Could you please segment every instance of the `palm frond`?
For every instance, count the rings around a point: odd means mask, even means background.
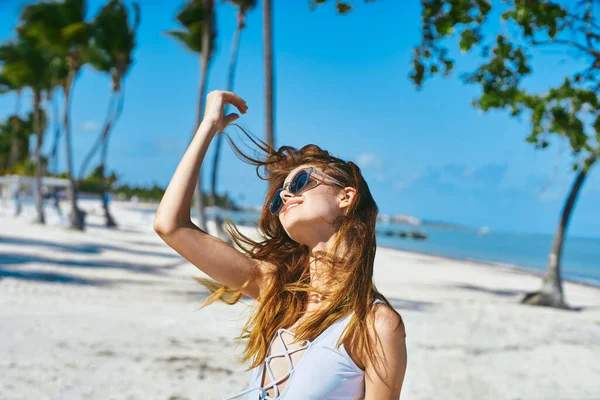
[[[231,3],[239,8],[241,13],[245,14],[255,7],[257,4],[257,0],[225,0],[225,2],[227,2]]]
[[[139,4],[133,3],[133,10],[134,14],[132,23],[130,20],[130,15],[122,0],[111,0],[103,7],[95,18],[92,24],[91,46],[90,55],[92,64],[96,69],[107,72],[113,68],[121,75],[125,75],[132,63],[132,53],[135,46],[135,36],[140,20],[140,14]]]
[[[202,47],[201,32],[195,32],[179,30],[173,30],[169,31],[166,31],[163,33],[174,38],[177,40],[191,51],[197,53],[201,53]]]
[[[200,53],[203,51],[202,44],[203,30],[204,24],[209,17],[209,13],[204,4],[197,1],[189,1],[177,15],[176,18],[185,29],[181,30],[167,31],[165,33],[175,38],[185,45],[189,50],[196,53]],[[216,42],[216,25],[213,13],[211,24],[211,34],[209,50],[212,54],[215,50]]]

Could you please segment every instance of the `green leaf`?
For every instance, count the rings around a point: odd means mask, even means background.
[[[351,11],[351,10],[353,7],[352,5],[341,1],[338,1],[336,4],[337,12],[342,15],[346,14]]]
[[[468,30],[463,31],[461,35],[460,46],[461,51],[466,52],[470,50],[473,46],[474,44],[478,43],[480,39],[478,35],[475,31],[471,29],[466,29]]]
[[[449,60],[445,60],[444,63],[445,70],[444,73],[446,75],[450,74],[454,67],[454,63],[453,62]]]
[[[600,115],[598,116],[597,116],[594,122],[593,126],[597,136],[600,142]]]

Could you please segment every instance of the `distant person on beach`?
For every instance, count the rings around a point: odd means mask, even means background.
[[[240,338],[248,339],[241,362],[251,361],[250,382],[247,389],[225,399],[361,399],[394,400],[399,399],[407,364],[404,324],[401,317],[373,284],[373,272],[376,249],[375,227],[378,209],[359,167],[352,162],[346,162],[311,144],[298,149],[284,145],[276,150],[259,140],[250,138],[266,155],[264,159],[256,159],[242,153],[228,136],[229,142],[238,156],[265,173],[263,179],[269,182],[260,220],[260,240],[256,241],[244,235],[231,223],[228,231],[240,251],[192,224],[190,208],[200,169],[212,139],[240,116],[234,113],[224,116],[224,107],[229,103],[245,114],[248,108],[245,101],[230,91],[213,91],[207,97],[204,118],[177,168],[159,205],[154,222],[154,229],[167,244],[213,279],[196,279],[212,292],[203,307],[218,299],[232,305],[246,295],[256,301],[253,313],[244,327]]]
[[[14,206],[14,210],[13,214],[15,217],[20,216],[23,208],[21,199],[22,193],[21,194],[22,189],[20,181],[18,180],[10,185],[10,197],[12,198]]]
[[[65,220],[64,219],[62,211],[60,207],[60,200],[58,190],[57,188],[53,188],[51,192],[52,205],[58,216],[61,223]]]

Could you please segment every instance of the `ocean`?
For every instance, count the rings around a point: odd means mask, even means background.
[[[541,273],[546,270],[549,252],[552,244],[553,236],[548,234],[537,234],[491,231],[481,234],[476,230],[457,230],[443,227],[422,225],[417,227],[405,224],[385,222],[378,222],[376,229],[378,246],[463,260],[470,260],[508,265],[529,271]],[[563,278],[600,286],[600,238],[588,238],[571,236],[567,235],[563,250],[561,269]],[[238,224],[248,224],[259,219],[259,214],[254,212],[241,212],[223,211],[222,215],[231,219]],[[395,235],[386,235],[390,231],[415,231],[427,235],[427,240],[402,238]],[[207,216],[211,216],[211,211],[207,210]]]
[[[501,264],[537,273],[543,273],[546,269],[549,252],[552,244],[553,236],[548,234],[537,234],[491,231],[481,234],[475,229],[455,229],[431,225],[412,226],[407,224],[388,222],[378,222],[376,228],[377,242],[378,246],[462,260],[470,260],[496,264]],[[561,267],[562,275],[564,279],[600,286],[600,238],[589,238],[570,236],[567,231],[567,236],[564,246]],[[222,216],[231,219],[234,223],[242,225],[253,225],[261,215],[255,211],[239,211],[219,210]],[[414,231],[427,236],[426,240],[403,238],[388,232]],[[138,210],[145,213],[155,213],[155,208]],[[208,218],[216,211],[207,207],[206,212]],[[26,204],[33,203],[32,199],[25,199]]]

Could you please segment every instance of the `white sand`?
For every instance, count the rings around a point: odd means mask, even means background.
[[[0,208],[0,399],[150,399],[173,400],[220,399],[246,388],[248,373],[236,362],[242,348],[234,339],[248,314],[250,301],[233,306],[217,304],[195,312],[207,292],[190,278],[202,274],[165,245],[152,230],[152,215],[130,210],[128,204],[115,202],[112,209],[121,229],[105,230],[95,202],[87,202],[89,227],[86,233],[70,231],[60,226],[36,226],[27,221],[34,216],[30,208],[19,220],[8,216],[11,210]],[[522,272],[470,262],[456,261],[380,248],[376,260],[376,284],[406,320],[409,364],[401,399],[600,399],[600,289],[567,282],[565,289],[567,301],[582,311],[564,311],[519,305],[517,300],[526,291],[538,289],[541,278]],[[48,211],[49,222],[56,225],[57,217]]]

